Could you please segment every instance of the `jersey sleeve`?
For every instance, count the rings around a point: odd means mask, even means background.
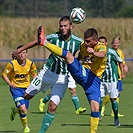
[[[5,68],[3,72],[3,75],[9,76],[10,74],[13,70],[13,65],[10,61]]]
[[[115,53],[117,54],[113,54],[116,56],[114,56],[116,61],[119,62],[123,62],[122,58],[121,58],[117,52]]]

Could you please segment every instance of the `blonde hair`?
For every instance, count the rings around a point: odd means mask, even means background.
[[[113,37],[112,41],[112,45],[113,44],[115,40],[119,40],[120,41],[121,40],[120,37]]]

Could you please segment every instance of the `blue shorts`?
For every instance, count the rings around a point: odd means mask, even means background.
[[[10,91],[12,95],[14,101],[17,108],[24,104],[26,105],[26,109],[30,108],[29,107],[29,100],[24,99],[25,88],[15,88],[15,89],[11,87],[10,86]]]
[[[123,91],[122,84],[122,80],[118,80],[118,91]]]
[[[84,90],[86,95],[89,102],[92,100],[94,100],[98,102],[100,102],[100,82],[101,84],[99,77],[98,77],[89,69],[83,67],[76,58],[75,58],[73,63],[69,64],[68,65],[68,69],[75,80],[76,82],[82,86]]]

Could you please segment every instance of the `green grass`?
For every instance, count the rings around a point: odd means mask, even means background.
[[[69,90],[68,89],[64,98],[60,104],[57,110],[55,118],[52,124],[48,130],[47,133],[89,133],[89,123],[90,111],[89,104],[85,96],[83,89],[79,86],[78,85],[77,92],[80,99],[80,103],[82,107],[86,107],[88,109],[87,110],[84,114],[80,115],[76,115],[75,112],[74,106],[72,103]],[[106,110],[105,115],[99,125],[97,133],[133,133],[133,77],[129,76],[127,78],[123,80],[123,86],[124,90],[121,94],[120,106],[119,111],[120,113],[124,114],[124,117],[121,117],[120,120],[121,126],[117,128],[117,127],[113,126],[113,117],[110,116],[111,111],[111,107],[110,102],[107,106]],[[18,115],[12,123],[9,118],[10,114],[10,108],[14,105],[9,89],[8,85],[1,79],[0,80],[0,133],[22,133],[22,127]],[[30,105],[28,116],[29,125],[31,129],[31,133],[38,133],[44,114],[39,112],[38,108],[39,100],[41,97],[45,96],[45,94],[39,93],[31,100]],[[47,109],[47,104],[46,107]]]

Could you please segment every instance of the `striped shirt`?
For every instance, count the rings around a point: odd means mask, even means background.
[[[102,76],[101,82],[102,81],[103,82],[114,82],[118,81],[119,76],[118,71],[118,62],[122,62],[122,60],[116,50],[112,49],[113,48],[108,48],[107,55],[107,59],[106,68]]]
[[[51,43],[56,45],[64,49],[69,50],[75,57],[76,52],[80,49],[80,46],[83,41],[82,39],[77,36],[73,34],[71,34],[70,39],[66,41],[62,39],[59,32],[54,33],[56,34],[51,34],[46,36],[47,40],[51,42]],[[53,72],[57,74],[63,74],[63,75],[68,73],[66,61],[65,63],[65,60],[60,57],[53,54],[50,54],[50,55],[45,65],[45,66]]]

